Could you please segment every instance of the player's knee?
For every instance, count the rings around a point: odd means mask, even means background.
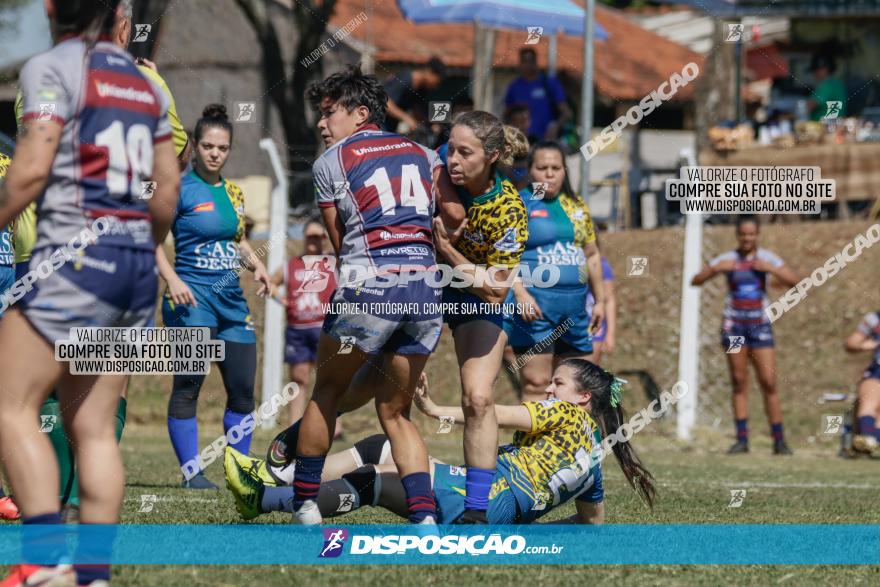
[[[255,401],[253,395],[253,390],[252,388],[248,391],[247,389],[234,391],[230,390],[227,400],[226,407],[229,410],[238,413],[249,413],[254,411],[255,407]]]
[[[190,419],[196,416],[198,397],[198,393],[192,393],[182,392],[176,393],[173,391],[169,400],[168,411],[168,416],[177,419]]]
[[[462,404],[465,411],[478,417],[482,416],[494,409],[494,399],[491,390],[478,390],[463,396]]]

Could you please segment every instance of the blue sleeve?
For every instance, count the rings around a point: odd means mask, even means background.
[[[516,83],[516,79],[508,85],[505,95],[504,102],[506,107],[512,106],[515,102],[513,94]]]
[[[603,278],[603,281],[610,281],[615,279],[614,274],[611,266],[607,259],[603,255],[601,258]]]
[[[443,144],[437,149],[437,153],[443,165],[445,166],[447,165],[448,149],[448,142]]]
[[[580,501],[593,504],[601,502],[604,500],[604,495],[602,471],[601,465],[595,466],[594,481],[591,487],[577,497],[575,501]]]
[[[566,101],[565,93],[559,80],[555,77],[548,78],[548,84],[551,91],[556,104],[562,103]]]

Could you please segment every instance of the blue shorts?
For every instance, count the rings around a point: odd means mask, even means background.
[[[774,347],[775,343],[770,323],[752,324],[742,324],[725,319],[722,326],[721,339],[721,344],[726,350],[731,348],[731,337],[739,336],[743,337],[741,346],[752,348],[767,348]]]
[[[564,349],[566,353],[590,354],[593,350],[592,341],[589,331],[590,316],[585,309],[585,291],[552,291],[548,289],[530,288],[529,293],[535,297],[536,302],[541,309],[543,317],[530,323],[524,321],[518,313],[508,319],[511,325],[510,345],[515,349],[525,350],[533,347],[539,343],[547,348],[542,352],[552,352]],[[515,303],[512,292],[508,297],[508,303]]]
[[[463,288],[444,287],[442,291],[442,303],[447,304],[454,304],[454,310],[447,310],[443,316],[443,321],[447,323],[452,330],[463,324],[479,320],[488,321],[502,329],[509,335],[512,323],[507,321],[503,311],[493,312],[485,311],[488,304],[476,295]]]
[[[20,306],[26,318],[39,334],[51,343],[69,339],[70,329],[88,327],[147,327],[155,313],[155,293],[159,284],[154,254],[149,251],[106,246],[90,245],[81,256],[60,266],[44,278],[39,278],[32,282],[32,289],[20,300]],[[55,249],[47,247],[34,252],[28,265],[36,277],[55,264],[50,258]],[[43,268],[37,269],[44,262]]]
[[[439,340],[442,327],[442,321],[439,311],[440,290],[429,285],[426,279],[418,279],[405,285],[381,288],[371,287],[338,287],[332,298],[332,311],[327,314],[322,328],[325,333],[345,344],[354,345],[367,354],[387,353],[428,355],[433,352]],[[335,312],[344,308],[342,313]]]
[[[16,281],[16,272],[14,266],[0,266],[0,296]],[[3,315],[5,304],[0,304],[0,316]]]
[[[864,372],[862,378],[863,380],[868,379],[876,379],[880,380],[880,363],[874,361]]]
[[[466,466],[459,467],[436,463],[434,470],[433,487],[438,510],[438,524],[453,524],[466,510],[464,505],[466,490]],[[487,516],[488,524],[517,524],[518,512],[515,498],[506,480],[500,472],[496,471],[490,495]]]
[[[240,287],[225,287],[215,292],[211,286],[187,283],[197,302],[197,306],[174,304],[167,292],[164,297],[162,307],[163,322],[166,327],[208,327],[217,329],[217,339],[238,343],[256,343],[256,339],[252,317]]]
[[[315,362],[317,354],[317,349],[321,331],[321,327],[307,328],[295,328],[288,326],[285,333],[285,363],[292,364]]]

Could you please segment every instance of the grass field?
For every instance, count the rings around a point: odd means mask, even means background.
[[[786,458],[772,457],[758,392],[752,392],[752,454],[733,458],[723,454],[732,440],[730,417],[697,430],[696,441],[686,446],[675,439],[674,415],[649,426],[633,441],[658,483],[658,497],[654,512],[648,510],[629,489],[612,459],[605,462],[608,524],[843,524],[880,524],[880,461],[837,459],[837,437],[821,434],[822,414],[843,412],[845,405],[822,405],[816,400],[826,391],[852,391],[869,357],[849,357],[840,349],[843,338],[854,328],[861,314],[878,306],[877,272],[880,250],[870,250],[774,325],[779,349],[779,377],[788,438],[796,456]],[[879,567],[695,567],[673,566],[629,567],[594,566],[464,567],[120,567],[115,570],[115,585],[205,586],[362,584],[367,585],[506,585],[510,584],[563,585],[591,582],[661,585],[880,584]],[[612,370],[642,370],[667,390],[676,379],[682,229],[603,235],[602,247],[618,274],[617,286],[621,313],[618,349],[606,364]],[[131,385],[128,423],[122,445],[128,476],[122,523],[238,524],[232,498],[228,492],[190,492],[179,489],[180,477],[164,425],[170,377],[136,377]],[[868,226],[863,221],[765,226],[761,244],[779,252],[799,273],[807,274]],[[441,402],[458,403],[458,377],[450,338],[446,334],[428,367],[434,395]],[[199,414],[201,447],[220,435],[224,394],[215,368],[203,388]],[[437,434],[437,424],[417,414],[416,419],[434,456],[455,464],[461,461],[461,433]],[[344,417],[346,437],[333,448],[345,448],[360,437],[379,430],[370,407]],[[337,519],[343,524],[398,522],[398,518],[378,510],[366,509]],[[628,254],[650,256],[650,275],[644,279],[629,279],[622,275]],[[649,402],[636,378],[624,401],[631,414]],[[498,403],[512,403],[517,399],[504,375],[497,384]],[[252,453],[261,454],[274,432],[258,431]],[[252,296],[252,284],[244,280],[261,335],[262,307]],[[700,396],[720,412],[726,413],[727,397],[716,395]],[[742,507],[728,507],[731,489],[747,490]],[[158,496],[152,512],[140,513],[141,495]],[[716,238],[733,242],[732,228],[708,228]],[[222,487],[222,463],[214,462],[207,475]],[[259,518],[259,523],[288,523],[289,516],[278,514]],[[550,514],[550,518],[569,516],[574,508],[570,505]],[[590,545],[584,543],[584,562],[589,562]],[[718,361],[725,360],[714,346]]]

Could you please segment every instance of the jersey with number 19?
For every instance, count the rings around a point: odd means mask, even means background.
[[[353,311],[327,314],[323,329],[335,338],[352,337],[359,348],[369,353],[384,351],[406,354],[426,354],[432,352],[440,335],[441,323],[439,314],[433,306],[440,298],[441,290],[430,284],[437,283],[435,257],[432,237],[433,197],[433,171],[442,164],[433,151],[402,136],[380,130],[376,125],[368,124],[330,148],[314,163],[313,172],[318,207],[335,209],[344,228],[339,256],[341,268],[340,284],[333,298],[334,303],[347,303]],[[420,268],[405,286],[383,287],[374,280],[367,281],[370,287],[349,284],[347,267],[357,266],[359,276],[380,276],[401,272],[401,267]]]
[[[140,73],[130,55],[105,39],[91,47],[79,37],[73,37],[28,61],[20,74],[24,107],[23,121],[53,122],[63,127],[47,184],[38,201],[37,240],[29,267],[31,271],[48,261],[55,269],[49,277],[38,280],[22,302],[31,324],[49,341],[65,337],[72,326],[144,326],[152,319],[157,283],[151,223],[143,182],[153,174],[154,146],[172,137],[167,115],[168,103],[163,93]],[[74,260],[60,264],[53,250],[66,251]],[[87,245],[98,234],[96,242]]]

